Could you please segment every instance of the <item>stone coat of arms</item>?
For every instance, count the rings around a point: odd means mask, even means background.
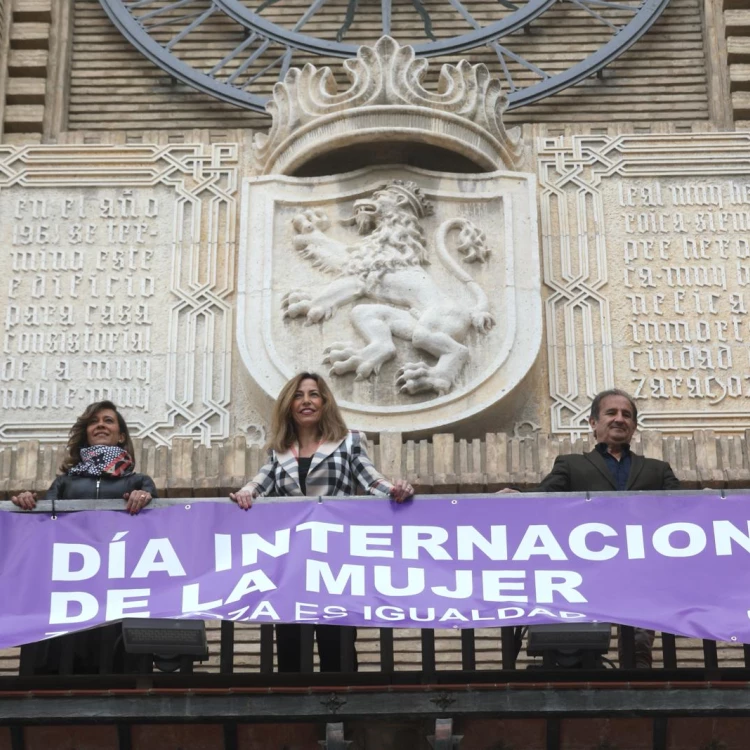
[[[364,429],[424,429],[454,422],[487,408],[515,388],[533,363],[541,343],[541,306],[533,176],[517,173],[457,175],[407,168],[372,167],[352,173],[320,178],[264,177],[247,179],[244,192],[238,316],[239,347],[248,370],[272,397],[288,377],[302,369],[327,373],[351,424]]]
[[[316,268],[334,277],[326,286],[288,292],[281,303],[287,318],[305,317],[308,325],[330,319],[343,306],[354,303],[349,313],[351,322],[365,344],[337,341],[326,348],[323,362],[331,364],[330,374],[339,376],[355,372],[357,381],[379,375],[383,365],[396,356],[395,337],[409,342],[417,353],[437,359],[432,365],[422,359],[401,365],[395,385],[410,395],[433,391],[441,395],[450,391],[471,354],[464,342],[470,329],[485,333],[495,324],[484,289],[451,258],[446,240],[453,231],[458,234],[457,252],[463,255],[464,262],[484,263],[490,253],[483,233],[467,218],[447,219],[438,227],[434,241],[435,256],[464,287],[454,295],[439,287],[430,272],[427,243],[421,221],[434,210],[414,181],[393,180],[353,203],[354,215],[343,223],[355,225],[363,239],[347,244],[331,238],[325,232],[331,225],[328,215],[319,209],[306,209],[293,218],[295,249]]]

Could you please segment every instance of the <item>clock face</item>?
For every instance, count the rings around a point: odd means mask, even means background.
[[[325,65],[333,58],[354,58],[360,45],[371,45],[386,34],[413,46],[417,55],[453,63],[471,49],[472,62],[485,62],[496,76],[505,80],[510,110],[542,99],[599,72],[636,42],[661,14],[670,0],[313,0],[307,3],[300,0],[99,0],[114,23],[136,48],[176,79],[226,102],[263,112],[274,82],[282,79],[291,65],[300,66],[317,55]]]

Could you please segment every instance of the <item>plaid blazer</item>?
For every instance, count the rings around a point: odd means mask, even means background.
[[[369,494],[386,497],[393,487],[374,466],[367,453],[367,438],[364,432],[349,431],[347,436],[339,442],[332,441],[322,443],[314,454],[305,482],[308,496],[344,496],[355,495],[359,486]],[[253,479],[242,488],[261,496],[303,496],[299,482],[298,461],[292,450],[288,449],[282,453],[270,452],[270,459]]]

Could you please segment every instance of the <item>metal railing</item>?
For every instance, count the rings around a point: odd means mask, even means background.
[[[212,643],[209,663],[182,661],[179,674],[207,677],[235,678],[238,683],[277,685],[290,684],[383,684],[410,681],[420,684],[467,684],[481,682],[523,682],[542,679],[616,681],[720,679],[750,668],[750,646],[721,644],[710,640],[690,640],[688,648],[678,649],[679,637],[664,632],[657,639],[652,670],[636,669],[633,629],[624,625],[620,630],[620,659],[615,654],[607,667],[595,671],[579,669],[546,669],[539,658],[531,659],[526,656],[519,628],[503,627],[495,629],[495,637],[469,629],[460,630],[458,653],[447,663],[442,663],[435,629],[418,630],[418,666],[413,663],[399,663],[399,634],[391,628],[382,628],[376,631],[360,629],[360,638],[366,632],[367,656],[372,657],[357,671],[355,649],[356,627],[341,626],[340,672],[320,672],[317,665],[313,625],[301,625],[299,673],[277,673],[273,625],[250,626],[258,631],[255,641],[257,655],[252,664],[238,663],[237,624],[222,620],[216,628],[219,641]],[[119,634],[114,625],[101,626],[99,676],[154,674],[151,659],[132,658],[125,667],[115,668]],[[54,664],[46,663],[48,674],[63,678],[76,675],[74,647],[69,640],[60,648]],[[39,662],[38,650],[46,647],[48,642],[21,646],[16,675],[20,677],[41,676],[34,668]],[[0,679],[0,683],[15,676],[11,667]],[[491,666],[482,668],[481,660],[493,662]],[[478,656],[478,644],[482,644],[483,652]],[[494,654],[490,643],[495,640]]]

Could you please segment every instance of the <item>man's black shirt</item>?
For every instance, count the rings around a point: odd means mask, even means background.
[[[603,457],[613,478],[616,487],[618,491],[623,491],[626,489],[632,462],[631,454],[629,445],[623,445],[621,456],[619,462],[609,451],[606,443],[600,443],[596,445],[596,449]]]

